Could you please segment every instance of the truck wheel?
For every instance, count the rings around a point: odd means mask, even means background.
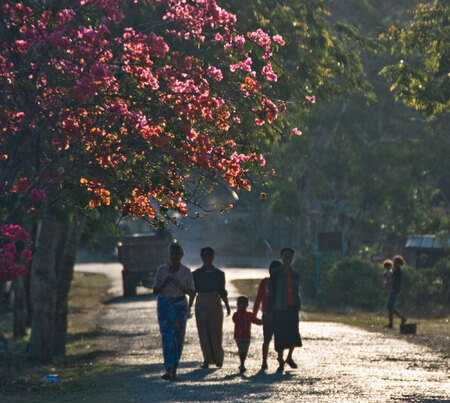
[[[133,278],[125,273],[123,271],[123,293],[124,297],[132,297],[136,296],[136,284]]]

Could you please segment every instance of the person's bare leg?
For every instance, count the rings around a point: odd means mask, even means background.
[[[269,342],[264,342],[262,346],[262,352],[263,360],[261,369],[264,370],[268,368],[267,361],[268,356]]]
[[[394,309],[392,312],[401,319],[402,324],[406,322],[407,321],[406,317],[401,314],[398,310]]]
[[[277,359],[279,363],[279,368],[278,366],[277,372],[283,372],[284,368],[283,350],[279,351],[278,352],[278,357]]]
[[[389,322],[388,327],[391,327],[392,329],[393,325],[393,321],[394,313],[391,309],[389,312]]]
[[[294,369],[298,367],[296,363],[294,362],[292,358],[292,354],[294,349],[294,347],[290,347],[289,350],[288,355],[285,362],[292,368],[294,368]]]
[[[240,360],[240,365],[239,369],[241,373],[245,372],[246,368],[245,367],[245,362],[247,355],[247,353],[241,353],[239,354]]]

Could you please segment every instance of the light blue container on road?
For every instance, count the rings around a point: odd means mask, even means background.
[[[43,378],[46,383],[60,383],[61,379],[61,376],[56,374],[49,374],[51,375],[47,375]]]

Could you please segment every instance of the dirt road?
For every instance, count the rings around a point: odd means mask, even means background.
[[[231,317],[226,317],[224,323],[224,339],[225,363],[222,369],[199,369],[202,359],[194,318],[189,319],[184,351],[179,372],[180,382],[167,382],[160,378],[163,372],[161,345],[156,314],[156,299],[144,290],[142,295],[132,299],[121,298],[121,266],[117,264],[97,265],[86,264],[75,267],[77,271],[100,272],[108,274],[113,279],[112,296],[97,324],[106,330],[104,341],[106,350],[113,352],[113,361],[119,369],[116,389],[110,392],[116,402],[263,402],[321,402],[325,401],[348,402],[370,402],[401,401],[423,402],[450,401],[449,358],[441,356],[428,348],[408,342],[408,338],[392,337],[388,334],[372,333],[341,324],[310,322],[300,322],[304,347],[294,352],[294,358],[300,368],[293,370],[288,369],[284,374],[276,374],[276,354],[271,350],[268,371],[264,374],[259,373],[261,358],[262,329],[255,325],[252,330],[252,341],[247,362],[247,371],[244,376],[239,375],[237,350],[233,338]],[[257,269],[225,269],[230,297],[230,302],[234,311],[236,294],[230,282],[234,278],[263,278],[267,270]]]

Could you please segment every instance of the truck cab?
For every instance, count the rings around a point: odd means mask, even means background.
[[[118,260],[123,266],[122,274],[123,284],[123,293],[124,297],[132,297],[136,296],[136,287],[141,286],[152,288],[153,283],[157,268],[162,264],[169,261],[169,246],[172,241],[172,236],[170,232],[166,230],[159,230],[149,233],[135,233],[123,235],[120,240],[117,246],[118,252]]]

